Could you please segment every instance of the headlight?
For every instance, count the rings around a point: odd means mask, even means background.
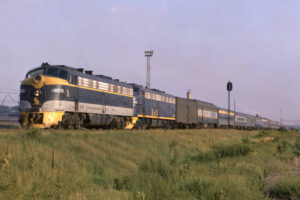
[[[55,88],[50,91],[53,93],[64,93],[64,89],[60,88]]]
[[[37,89],[34,93],[35,96],[39,96],[40,95],[40,91],[38,90]]]
[[[40,75],[36,75],[34,78],[34,82],[37,84],[41,82],[42,78]]]

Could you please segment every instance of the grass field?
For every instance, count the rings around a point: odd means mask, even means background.
[[[261,131],[213,130],[149,130],[145,131],[91,130],[65,131],[31,129],[26,131],[20,130],[0,130],[0,199],[101,199],[105,200],[110,199],[152,199],[244,199],[300,199],[300,132]]]

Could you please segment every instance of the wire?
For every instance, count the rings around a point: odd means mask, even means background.
[[[1,94],[19,94],[19,92],[12,92],[4,91],[0,91]]]
[[[4,90],[15,91],[19,91],[19,89],[15,89],[5,88],[1,88],[0,86],[0,90]]]
[[[7,98],[8,98],[12,101],[16,103],[20,103],[16,100],[14,99],[9,95],[6,95],[3,99],[0,105],[3,106],[4,103]]]

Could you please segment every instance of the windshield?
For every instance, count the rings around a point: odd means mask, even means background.
[[[68,72],[67,71],[62,69],[56,68],[50,67],[52,68],[48,68],[45,74],[48,75],[62,78],[67,80],[68,76]]]
[[[29,72],[26,76],[26,78],[30,78],[35,76],[38,75],[43,75],[43,74],[51,76],[58,77],[63,79],[68,80],[68,72],[66,70],[54,67],[49,67],[45,69],[45,68],[36,69],[36,70]]]
[[[39,75],[43,74],[44,70],[45,69],[38,69],[34,71],[33,71],[29,73],[28,73],[26,77],[29,78],[33,77],[34,76],[39,74]]]

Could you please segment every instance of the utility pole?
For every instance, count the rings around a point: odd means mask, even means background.
[[[227,128],[229,129],[230,125],[230,92],[232,91],[233,87],[232,83],[229,81],[227,84],[228,98],[228,124]]]
[[[150,69],[151,71],[150,60],[151,56],[153,56],[153,51],[151,50],[147,50],[149,51],[145,51],[145,55],[147,59],[147,65],[146,80],[146,88],[150,88],[150,80],[151,82]]]

